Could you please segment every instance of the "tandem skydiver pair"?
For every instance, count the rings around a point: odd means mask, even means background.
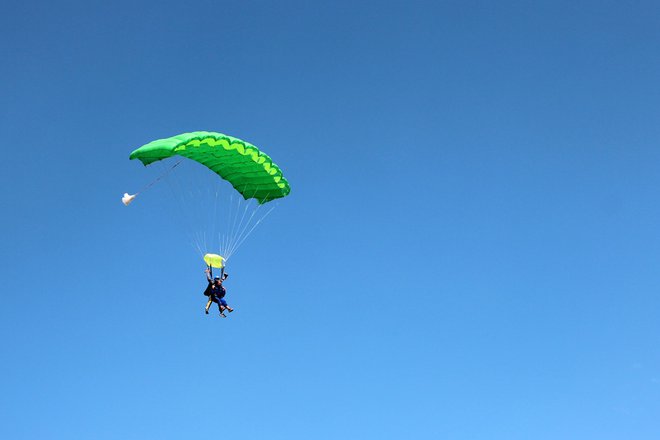
[[[223,313],[226,310],[231,313],[235,310],[230,307],[224,299],[226,292],[223,282],[228,278],[228,274],[224,272],[224,268],[223,268],[220,276],[216,276],[212,278],[212,270],[210,266],[205,270],[207,278],[208,285],[203,294],[208,297],[208,301],[205,307],[205,313],[208,314],[211,306],[214,301],[217,305],[221,316],[224,318],[227,316]]]

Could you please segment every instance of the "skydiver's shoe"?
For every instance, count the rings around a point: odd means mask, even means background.
[[[231,308],[227,308],[228,312],[230,313],[234,311],[235,310]]]
[[[205,310],[205,314],[209,314],[208,310]]]
[[[220,315],[221,317],[226,318],[226,315],[225,314],[221,312]]]

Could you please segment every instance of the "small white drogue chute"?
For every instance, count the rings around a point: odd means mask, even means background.
[[[126,192],[122,198],[122,203],[126,206],[127,206],[134,200],[137,195],[138,194],[131,195],[127,193]]]

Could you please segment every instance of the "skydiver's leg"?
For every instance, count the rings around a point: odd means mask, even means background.
[[[213,302],[211,297],[209,296],[208,302],[207,303],[205,307],[205,314],[208,314],[210,308],[212,303]]]
[[[233,312],[233,308],[230,307],[224,299],[220,299],[220,303],[222,304],[224,310],[228,310],[230,313]]]
[[[226,317],[227,316],[223,313],[224,311],[224,306],[222,304],[221,300],[216,299],[216,301],[218,305],[218,307],[220,314],[222,317]]]

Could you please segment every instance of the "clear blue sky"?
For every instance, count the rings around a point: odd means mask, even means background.
[[[0,17],[0,126],[3,150],[0,268],[3,282],[0,312],[0,437],[7,439],[171,439],[194,438],[271,439],[657,439],[660,434],[659,206],[660,164],[660,3],[652,1],[255,2],[26,1],[4,3]],[[195,130],[221,131],[250,141],[266,150],[285,171],[293,190],[233,259],[227,297],[238,310],[226,320],[203,314],[204,265],[160,207],[164,197],[155,190],[126,209],[118,199],[147,182],[147,171],[127,154],[152,139]]]

